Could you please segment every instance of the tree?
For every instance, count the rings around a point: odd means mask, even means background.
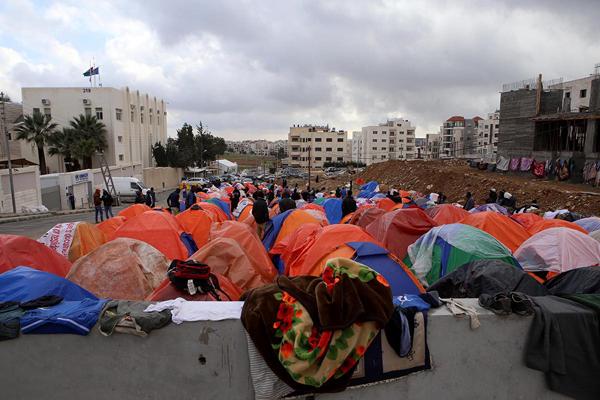
[[[169,162],[168,163],[167,152],[165,146],[163,146],[161,142],[157,142],[152,147],[152,153],[158,167],[164,167],[168,166]]]
[[[83,160],[83,168],[86,169],[92,168],[92,158],[97,151],[102,151],[107,148],[106,129],[105,125],[94,116],[81,114],[79,117],[75,117],[70,122],[70,126],[73,131],[74,139],[71,149],[71,154],[75,157]]]
[[[47,115],[37,112],[32,115],[25,115],[22,122],[18,124],[15,130],[17,135],[17,139],[35,143],[37,147],[38,153],[40,172],[42,174],[46,174],[47,170],[44,150],[44,146],[48,141],[56,132],[57,124],[53,122],[50,115]]]
[[[168,166],[173,167],[177,167],[178,163],[178,151],[177,144],[176,140],[172,138],[168,138],[166,148],[166,155]]]
[[[65,166],[67,171],[76,171],[82,168],[78,159],[73,157],[73,147],[76,140],[76,135],[72,128],[63,128],[62,130],[57,132],[49,138],[48,143],[49,146],[48,151],[51,156],[60,155],[64,157]]]
[[[198,155],[196,151],[194,135],[194,130],[192,126],[184,122],[183,127],[177,130],[177,138],[176,142],[178,151],[178,155],[175,163],[177,167],[184,168],[195,165]]]
[[[196,151],[199,156],[198,166],[201,167],[206,164],[207,161],[214,161],[218,155],[224,154],[227,149],[227,146],[224,139],[219,137],[214,136],[208,131],[204,127],[201,121],[196,127],[197,134],[195,137],[195,143]]]

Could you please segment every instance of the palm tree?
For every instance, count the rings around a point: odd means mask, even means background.
[[[106,126],[94,116],[81,114],[79,117],[75,117],[70,122],[70,128],[72,131],[74,139],[70,148],[70,152],[72,156],[83,160],[83,169],[92,168],[92,158],[97,151],[102,151],[107,147],[106,132]]]
[[[54,134],[57,127],[56,123],[51,122],[51,116],[36,112],[31,115],[25,115],[22,122],[19,123],[15,130],[17,135],[17,139],[29,142],[34,142],[37,147],[38,151],[39,165],[41,174],[47,174],[44,146]]]
[[[75,134],[73,129],[63,127],[61,131],[57,131],[48,141],[48,151],[51,156],[58,155],[63,156],[67,172],[68,171],[75,171],[81,169],[78,158],[73,158],[73,148],[76,141]]]

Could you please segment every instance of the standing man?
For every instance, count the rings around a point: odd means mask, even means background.
[[[466,202],[464,208],[467,212],[468,211],[474,208],[475,205],[473,197],[471,193],[472,192],[467,192],[466,195]]]
[[[156,205],[156,194],[153,187],[151,187],[149,192],[151,197],[151,206],[149,207],[154,208]]]
[[[107,190],[103,190],[102,200],[104,207],[105,214],[107,219],[114,217],[112,210],[113,200],[113,198]]]
[[[167,199],[167,204],[173,215],[177,214],[179,210],[179,201],[180,189],[178,188],[170,194]]]
[[[343,199],[342,204],[342,218],[347,215],[357,210],[357,205],[355,200],[352,196],[352,192],[353,191],[349,190],[346,197]]]
[[[98,222],[98,215],[100,215],[100,222],[104,221],[103,220],[103,214],[102,205],[101,194],[100,189],[96,189],[96,190],[93,196],[93,200],[95,208],[95,220],[97,224]]]
[[[284,191],[282,195],[282,197],[279,201],[279,207],[280,213],[282,213],[288,210],[296,208],[296,204],[294,200],[290,199],[290,195],[288,191]]]
[[[257,226],[257,233],[260,239],[262,240],[265,228],[265,224],[269,221],[269,211],[268,206],[264,197],[264,193],[259,190],[254,193],[255,199],[252,210],[252,214],[256,222]]]

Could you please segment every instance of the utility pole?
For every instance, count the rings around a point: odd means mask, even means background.
[[[14,184],[12,170],[12,164],[10,151],[10,147],[8,135],[8,129],[6,125],[5,97],[3,92],[0,92],[0,100],[2,104],[2,124],[4,136],[4,140],[7,157],[7,165],[9,172],[9,181],[11,193],[11,197],[13,210],[13,213],[17,213],[15,197],[14,188]]]
[[[312,161],[311,163],[312,155],[311,157],[312,141],[312,137],[311,140],[308,151],[308,163],[309,161],[308,168],[308,186],[307,191],[310,191],[311,179],[311,169]]]

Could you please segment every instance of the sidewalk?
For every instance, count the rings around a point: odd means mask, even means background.
[[[15,214],[13,213],[0,215],[0,224],[23,221],[38,219],[55,216],[77,214],[81,214],[93,212],[95,208],[83,208],[85,209],[67,210],[55,211],[51,211],[43,213],[32,213],[28,214],[20,213]]]

